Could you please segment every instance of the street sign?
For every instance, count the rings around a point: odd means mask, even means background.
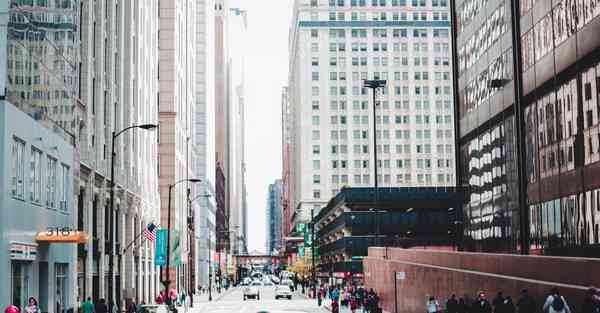
[[[158,266],[166,266],[167,244],[167,231],[168,230],[164,229],[157,230],[155,245],[155,265]]]
[[[396,272],[396,280],[405,280],[406,278],[406,273],[404,272]]]

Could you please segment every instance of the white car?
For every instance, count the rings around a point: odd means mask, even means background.
[[[294,284],[292,280],[288,279],[283,279],[280,284],[281,285],[288,286],[293,292],[294,288]]]
[[[263,286],[273,286],[273,282],[271,280],[267,278],[267,280],[266,278],[263,282]]]
[[[260,293],[258,287],[255,286],[254,283],[252,285],[244,288],[243,295],[243,300],[245,301],[249,298],[254,298],[252,299],[260,300]]]
[[[142,305],[140,311],[144,313],[169,313],[168,306],[166,305]]]
[[[275,290],[275,298],[276,300],[280,298],[286,298],[290,300],[292,299],[292,292],[289,286],[283,285],[279,285],[281,286],[277,286]]]

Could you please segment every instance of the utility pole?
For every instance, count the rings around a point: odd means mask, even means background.
[[[315,227],[314,214],[314,208],[312,208],[311,211],[311,248],[312,268],[312,282],[313,292],[316,291],[316,275],[315,256],[315,238],[314,231]]]

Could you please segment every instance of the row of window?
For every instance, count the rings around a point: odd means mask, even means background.
[[[348,4],[352,7],[365,7],[369,4],[374,7],[384,7],[389,5],[395,7],[405,7],[409,4],[413,7],[427,7],[429,2],[432,7],[448,7],[448,0],[328,0],[329,7],[344,7]],[[325,0],[310,0],[311,7],[318,7],[320,3],[325,3]]]
[[[431,105],[429,100],[415,100],[412,107],[409,100],[405,100],[403,101],[394,101],[393,109],[399,109],[407,111],[412,110],[430,110]],[[330,111],[347,110],[347,101],[342,101],[332,100],[330,103]],[[452,109],[451,100],[435,100],[435,110],[448,110]],[[369,109],[369,102],[364,100],[362,101],[354,100],[352,103],[352,110],[365,110]],[[389,101],[378,101],[379,108],[386,110],[391,109]],[[321,108],[319,100],[312,100],[312,110],[317,111]],[[378,122],[379,124],[379,117]]]
[[[390,65],[390,58],[386,57],[373,57],[371,64],[374,66],[429,66],[430,64],[430,57],[416,57],[412,58],[412,62],[409,62],[410,58],[405,56],[403,57],[395,57],[391,58],[392,62]],[[331,57],[329,61],[329,65],[335,67],[346,67],[346,58],[342,57]],[[355,67],[360,66],[368,66],[369,62],[367,57],[351,57],[351,65]],[[433,66],[441,66],[446,67],[450,65],[448,57],[433,57]],[[311,60],[311,65],[315,66],[319,64],[318,60],[314,56]],[[383,74],[387,76],[387,73]]]
[[[449,38],[449,28],[412,28],[412,37],[417,38]],[[328,28],[328,35],[330,39],[342,38],[346,38],[346,29],[340,28]],[[397,29],[390,29],[391,38],[408,38],[410,33],[409,29],[403,28],[399,28]],[[352,28],[350,31],[350,38],[369,38],[368,33],[368,29]],[[371,38],[388,38],[388,29],[384,28],[373,28]],[[319,29],[311,29],[310,32],[311,38],[319,38]],[[485,41],[487,38],[481,38]]]
[[[437,115],[436,116],[415,114],[414,117],[414,123],[418,125],[424,124],[427,125],[435,123],[439,125],[444,124],[452,124],[452,115]],[[393,116],[387,115],[377,116],[376,123],[385,125],[393,123],[398,124],[403,124],[407,125],[410,124],[411,116],[409,115],[397,115]],[[346,115],[334,115],[330,117],[330,125],[345,125],[350,124]],[[352,122],[354,125],[365,124],[369,124],[369,119],[368,115],[352,115]],[[318,126],[321,124],[321,116],[315,114],[312,118],[312,126]],[[419,130],[416,130],[418,139]],[[358,132],[356,129],[355,134]]]
[[[351,52],[385,52],[389,51],[398,52],[408,52],[408,43],[394,43],[390,45],[385,42],[372,43],[372,49],[368,50],[368,44],[363,42],[353,42],[351,45]],[[449,43],[434,42],[433,45],[433,53],[449,53]],[[346,44],[343,42],[333,42],[329,44],[329,52],[346,52]],[[429,43],[425,42],[415,42],[413,45],[413,52],[429,52]],[[312,52],[318,52],[318,45],[317,45]]]
[[[507,81],[512,80],[512,65],[511,67],[512,54],[512,50],[508,50],[490,63],[487,69],[485,69],[475,77],[469,77],[466,86],[460,86],[461,90],[460,94],[461,108],[460,112],[462,117],[469,112],[473,111],[486,101],[497,92],[502,90],[502,87]]]
[[[394,184],[415,185],[414,184],[425,186],[430,186],[434,183],[433,180],[434,174],[418,174],[414,175],[416,179],[413,179],[413,174],[397,174],[395,183],[392,182],[392,175],[386,174],[384,175],[378,175],[378,182],[384,186],[391,186]],[[371,180],[370,175],[366,174],[362,175],[353,175],[353,185],[367,185],[371,184]],[[437,183],[441,185],[448,185],[453,183],[453,174],[437,174]],[[320,189],[313,189],[313,199],[321,199],[322,194]],[[339,192],[339,189],[332,189],[331,194],[333,196]],[[340,184],[345,184],[341,178],[340,179]],[[313,186],[317,188],[319,186]]]
[[[44,156],[43,152],[32,145],[28,154],[25,141],[14,136],[12,143],[11,152],[11,194],[13,198],[25,201],[30,201],[35,204],[40,206],[44,205],[49,208],[56,209],[65,212],[68,210],[68,199],[70,194],[69,190],[70,186],[69,179],[69,167],[64,164],[59,164],[56,158],[49,155]]]
[[[596,0],[564,0],[557,3],[548,14],[541,18],[539,22],[530,29],[525,32],[521,39],[523,50],[523,70],[526,70],[555,48],[572,36],[580,29],[590,22],[594,18],[600,15],[600,1]]]
[[[382,11],[380,12],[375,12],[371,13],[371,20],[376,21],[387,21],[389,15],[392,21],[426,21],[430,20],[437,21],[448,21],[449,17],[448,12],[433,11],[429,12],[424,11],[420,12],[414,11],[409,15],[407,11],[395,12]],[[328,21],[346,21],[346,12],[328,12]],[[365,21],[369,20],[366,12],[350,12],[350,21]],[[311,12],[311,20],[316,22],[320,20],[318,11]]]
[[[423,96],[434,95],[441,96],[443,95],[448,96],[452,95],[451,86],[413,86],[412,90],[407,86],[394,86],[392,90],[392,95],[419,96]],[[329,86],[329,95],[334,96],[344,96],[349,95],[347,86]],[[352,95],[357,96],[368,94],[364,87],[356,86],[352,88]],[[311,94],[316,97],[320,96],[320,88],[316,86],[311,87]],[[313,81],[318,81],[318,72],[313,72]],[[388,92],[383,92],[384,96]]]
[[[497,8],[492,13],[479,28],[475,31],[473,35],[466,40],[464,45],[458,49],[458,59],[463,60],[459,65],[459,73],[463,73],[474,65],[488,50],[493,45],[500,39],[501,35],[505,33],[508,29],[506,18],[507,12],[503,1],[502,4]]]
[[[416,154],[432,154],[432,144],[416,144],[414,146]],[[370,154],[369,144],[353,144],[353,154]],[[395,147],[395,154],[412,154],[411,144],[397,144]],[[348,145],[344,144],[338,145],[331,145],[331,154],[337,155],[338,154],[348,154]],[[447,154],[452,152],[451,146],[442,144],[439,144],[435,146],[436,148],[436,153],[439,154],[444,153],[444,147]],[[387,144],[377,145],[377,151],[381,153],[387,154],[391,153],[391,146]],[[315,156],[320,155],[321,149],[321,145],[312,145],[312,154]],[[451,130],[445,133],[452,135]],[[447,139],[451,139],[453,137],[447,137]]]
[[[416,159],[417,169],[429,169],[433,167],[440,168],[451,168],[453,165],[451,159],[438,159],[434,160],[428,159]],[[378,160],[378,168],[390,169],[394,163],[396,169],[411,169],[412,159],[398,159],[393,162],[393,160],[386,159],[384,160]],[[348,161],[344,160],[333,160],[331,163],[331,169],[345,169],[349,167]],[[354,160],[354,169],[369,169],[369,160]],[[313,170],[321,170],[320,160],[313,160]]]

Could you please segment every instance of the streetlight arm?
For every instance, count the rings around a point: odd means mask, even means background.
[[[117,137],[126,131],[130,129],[137,128],[141,128],[149,130],[157,128],[158,126],[154,124],[144,124],[140,125],[133,125],[125,128],[118,132],[114,133],[113,138],[115,138]]]

